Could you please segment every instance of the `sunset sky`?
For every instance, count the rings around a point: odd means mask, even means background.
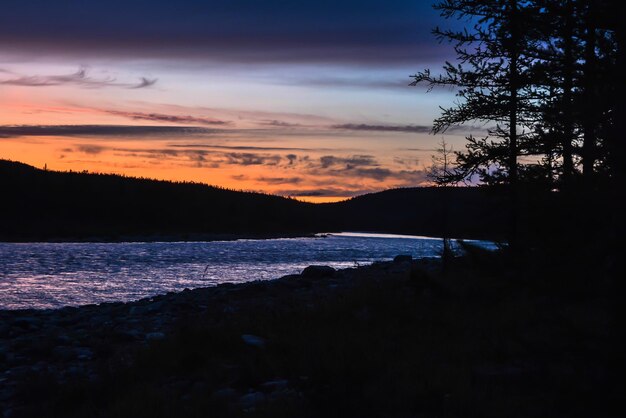
[[[449,45],[439,45],[429,31],[441,22],[428,0],[259,1],[255,0],[107,0],[3,0],[3,11],[0,15],[0,157],[56,170],[85,170],[173,180],[190,180],[237,189],[261,191],[315,201],[329,201],[393,187],[425,185],[424,171],[441,136],[428,135],[434,117],[455,98],[450,90],[427,93],[420,87],[409,87],[410,75],[425,68],[437,69],[453,55]],[[458,149],[462,149],[464,130],[455,130],[444,137]]]

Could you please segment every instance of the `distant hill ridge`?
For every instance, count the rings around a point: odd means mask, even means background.
[[[179,239],[209,239],[213,236],[274,236],[346,230],[352,230],[437,235],[446,232],[456,236],[471,237],[492,237],[500,235],[501,223],[496,206],[499,199],[488,191],[476,188],[417,188],[395,189],[361,196],[342,202],[318,205],[267,194],[229,190],[203,184],[164,181],[105,174],[47,171],[17,162],[0,160],[0,191],[2,198],[0,209],[0,241],[64,240]]]

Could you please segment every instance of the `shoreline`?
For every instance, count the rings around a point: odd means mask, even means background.
[[[161,234],[131,234],[112,237],[100,236],[94,236],[81,238],[75,237],[28,238],[7,240],[5,239],[0,239],[0,244],[39,243],[139,243],[143,242],[148,243],[156,243],[161,242],[165,243],[184,242],[206,242],[225,241],[248,240],[259,240],[289,238],[298,238],[315,237],[319,233],[307,232],[294,232],[292,233],[267,233],[253,234],[207,233],[209,234],[199,233]]]
[[[150,243],[161,242],[165,243],[182,242],[204,242],[250,240],[260,240],[294,238],[310,238],[343,233],[373,235],[413,238],[442,239],[444,238],[435,234],[417,231],[409,232],[396,232],[388,230],[325,230],[320,232],[302,231],[298,232],[270,233],[206,233],[138,234],[78,237],[74,236],[68,237],[54,237],[16,238],[8,239],[0,237],[0,244],[25,243]],[[503,237],[498,235],[488,236],[471,236],[457,236],[449,237],[450,240],[479,241],[490,241],[496,243],[502,243],[506,241]]]
[[[413,261],[392,261],[376,262],[369,265],[337,270],[324,266],[310,266],[300,273],[269,280],[260,280],[242,283],[223,283],[216,286],[182,290],[126,302],[111,302],[47,309],[34,309],[0,310],[0,365],[5,365],[7,369],[0,368],[0,410],[20,408],[21,387],[36,373],[44,372],[59,384],[64,384],[77,378],[98,379],[98,364],[121,352],[140,349],[162,341],[172,336],[182,320],[205,315],[209,313],[231,317],[241,311],[253,308],[270,293],[278,304],[296,294],[311,303],[317,295],[358,286],[360,281],[373,275],[384,277],[407,276],[414,266],[431,269],[438,264],[437,259],[425,258]]]
[[[611,312],[601,286],[591,293],[585,274],[560,286],[552,282],[554,275],[544,264],[532,264],[513,276],[506,255],[479,251],[453,260],[445,273],[439,259],[401,258],[338,271],[324,266],[308,267],[301,273],[275,279],[189,290],[132,301],[47,310],[0,311],[0,409],[2,418],[37,417],[131,416],[182,417],[210,414],[217,417],[416,416],[555,416],[610,416],[598,408],[622,397],[621,387],[611,384],[619,376],[610,347],[617,347],[611,324]]]

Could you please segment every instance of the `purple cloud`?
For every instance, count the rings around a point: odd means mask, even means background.
[[[98,88],[113,87],[135,89],[150,87],[156,83],[158,79],[148,79],[144,77],[137,83],[127,83],[117,82],[115,78],[110,77],[104,78],[95,78],[88,76],[88,72],[86,67],[81,67],[77,72],[65,75],[33,76],[22,76],[0,80],[0,85],[7,85],[31,87],[46,87],[66,85],[73,85],[85,88]]]

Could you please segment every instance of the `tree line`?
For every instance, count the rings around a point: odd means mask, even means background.
[[[620,26],[622,4],[618,1],[604,0],[443,0],[433,6],[445,19],[461,19],[464,27],[460,30],[435,28],[434,33],[440,42],[450,42],[455,48],[457,63],[447,62],[441,72],[435,73],[425,70],[414,75],[413,85],[426,84],[429,89],[440,86],[451,86],[459,99],[452,107],[442,108],[442,113],[434,122],[433,133],[442,133],[454,125],[479,124],[487,128],[484,136],[468,135],[464,150],[456,152],[454,164],[443,169],[433,170],[435,182],[442,185],[473,182],[490,185],[505,185],[511,192],[511,237],[515,236],[516,213],[519,188],[526,185],[550,191],[593,190],[620,183],[623,177],[624,147],[622,135],[623,117],[623,31]]]
[[[497,205],[500,198],[478,188],[422,188],[389,190],[331,204],[316,205],[282,197],[250,192],[239,192],[196,183],[169,182],[107,174],[43,170],[24,164],[0,159],[0,191],[3,199],[0,208],[0,241],[99,240],[111,241],[128,240],[194,240],[254,237],[286,236],[335,231],[364,231],[440,236],[445,231],[437,212],[443,200],[454,199],[455,205],[450,212],[452,221],[444,228],[456,237],[502,239],[504,219],[481,212],[484,206]]]

